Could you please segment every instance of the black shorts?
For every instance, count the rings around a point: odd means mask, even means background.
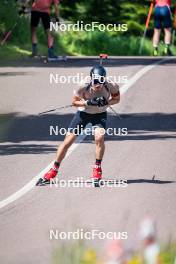
[[[42,23],[45,30],[48,30],[50,27],[50,17],[48,13],[44,12],[35,11],[31,11],[31,27],[37,27],[40,21],[41,18],[42,22]]]
[[[171,12],[169,7],[167,6],[159,7],[161,6],[157,6],[155,7],[154,20],[154,27],[157,29],[161,29],[163,24],[164,29],[165,28],[170,28],[172,27]]]
[[[107,112],[100,113],[96,114],[91,114],[81,111],[77,111],[77,112],[71,122],[69,126],[70,131],[70,133],[72,129],[74,129],[78,128],[79,130],[79,135],[81,132],[81,130],[83,130],[89,122],[90,124],[91,122],[92,126],[100,127],[106,129],[107,113]]]

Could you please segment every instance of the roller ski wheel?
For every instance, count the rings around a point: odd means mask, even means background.
[[[36,186],[42,186],[50,184],[50,180],[42,178],[39,178],[36,184]]]
[[[58,172],[58,170],[54,168],[50,168],[48,172],[46,172],[44,176],[42,177],[44,178],[40,178],[38,181],[36,185],[44,185],[49,184],[51,179],[53,179],[57,176]]]
[[[101,179],[93,179],[93,183],[95,188],[100,188],[102,184],[101,181]]]

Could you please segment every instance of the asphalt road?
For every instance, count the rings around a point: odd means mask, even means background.
[[[24,195],[0,209],[0,263],[5,264],[50,264],[53,250],[61,241],[49,239],[49,232],[52,228],[62,231],[73,231],[80,227],[87,230],[98,229],[105,232],[112,231],[128,231],[127,245],[133,245],[138,239],[139,222],[146,215],[151,215],[157,222],[159,239],[165,243],[170,239],[176,239],[175,225],[176,213],[176,205],[175,201],[176,193],[176,168],[175,164],[176,156],[176,92],[175,65],[176,59],[172,59],[155,66],[137,79],[122,96],[121,103],[113,108],[122,116],[121,120],[109,110],[108,126],[113,128],[128,128],[128,136],[106,136],[106,150],[103,162],[103,174],[105,179],[128,180],[127,188],[74,188],[38,187],[32,188]],[[0,67],[0,175],[0,202],[19,190],[46,167],[54,159],[57,145],[63,140],[63,136],[50,136],[49,131],[50,126],[68,127],[70,121],[76,111],[74,107],[39,116],[38,113],[54,107],[69,105],[75,84],[71,83],[63,84],[49,84],[50,73],[66,76],[81,73],[85,75],[89,74],[90,66],[97,62],[96,58],[84,59],[79,59],[70,59],[67,63],[51,64],[44,65],[39,62]],[[89,179],[91,174],[95,156],[94,151],[94,143],[92,137],[86,137],[70,154],[60,167],[59,178],[67,180],[73,180],[77,178]],[[149,65],[155,62],[154,59],[113,58],[105,63],[109,75],[128,79],[129,84],[131,78]],[[104,241],[94,240],[88,244],[94,246],[101,252]],[[120,83],[122,93],[125,85]]]

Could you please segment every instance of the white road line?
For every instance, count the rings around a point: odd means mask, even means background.
[[[158,65],[164,62],[165,61],[173,59],[173,58],[166,57],[166,58],[160,60],[145,67],[140,70],[125,84],[120,88],[120,94],[122,95],[127,92],[130,87],[144,75],[149,71],[151,70]]]
[[[43,177],[43,176],[52,166],[54,162],[53,160],[48,166],[44,169],[36,176],[29,182],[23,187],[19,190],[0,202],[0,209],[1,209],[11,203],[15,201],[24,195],[35,187],[36,183],[39,178]],[[79,142],[80,143],[84,140],[87,135],[86,134],[82,134],[78,136],[75,142],[69,149],[65,158],[65,159],[79,146]],[[86,128],[91,127],[91,126],[89,123]]]
[[[13,202],[17,200],[34,188],[37,181],[40,178],[47,172],[52,165],[54,161],[51,162],[51,163],[36,176],[29,182],[23,187],[19,190],[0,202],[0,209],[1,209]],[[127,84],[123,85],[120,90],[120,92],[122,95],[127,92],[130,87],[136,82],[145,74],[152,69],[163,62],[167,60],[169,60],[172,58],[164,58],[155,63],[149,65],[145,67],[140,70],[129,80]],[[67,157],[79,146],[79,142],[80,143],[85,139],[86,135],[85,134],[83,135],[78,136],[77,140],[70,148],[66,156]]]

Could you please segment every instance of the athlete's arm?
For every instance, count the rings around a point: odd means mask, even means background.
[[[78,107],[82,107],[86,106],[86,101],[83,99],[77,96],[73,96],[72,103],[73,106]]]
[[[114,96],[108,101],[108,105],[112,105],[116,104],[120,102],[120,94],[119,92],[118,96]]]
[[[120,102],[120,96],[119,87],[117,84],[113,87],[113,91],[110,91],[111,98],[109,99],[108,104],[111,105],[112,105],[116,104]]]

